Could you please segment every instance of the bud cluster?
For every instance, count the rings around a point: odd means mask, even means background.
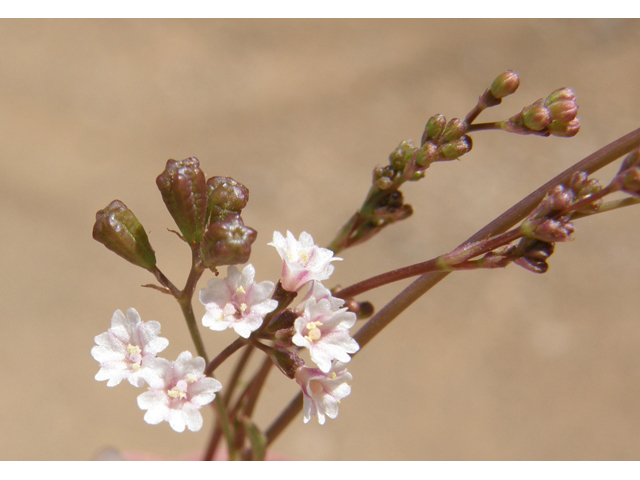
[[[436,161],[444,161],[456,159],[469,152],[472,147],[472,139],[466,134],[468,126],[465,121],[458,118],[454,118],[447,122],[445,116],[438,114],[433,116],[428,120],[424,130],[421,142],[423,151],[427,152],[426,157],[427,161],[424,162],[426,166]]]
[[[487,253],[479,260],[473,263],[479,268],[503,268],[512,262],[530,271],[537,273],[545,273],[548,268],[547,260],[553,252],[555,242],[561,242],[570,241],[575,230],[573,223],[570,221],[575,213],[593,213],[598,210],[602,202],[599,193],[603,191],[598,179],[589,178],[587,172],[576,172],[566,185],[557,185],[548,193],[540,203],[522,223],[517,231],[522,238],[515,244],[504,245]]]
[[[502,128],[513,133],[526,134],[532,134],[546,136],[552,135],[562,137],[572,137],[578,133],[581,124],[577,117],[578,107],[575,101],[575,94],[571,88],[560,88],[551,93],[546,99],[541,99],[526,107],[519,113],[501,124]]]
[[[166,207],[179,228],[182,239],[188,243],[203,265],[215,271],[218,266],[245,263],[249,260],[252,245],[257,235],[256,231],[244,225],[241,214],[249,199],[249,191],[245,186],[228,177],[211,177],[207,181],[197,158],[191,157],[181,161],[168,160],[164,171],[157,177],[156,182]],[[121,202],[116,200],[97,214],[92,237],[131,263],[152,271],[156,268],[155,255],[144,229],[133,213]]]

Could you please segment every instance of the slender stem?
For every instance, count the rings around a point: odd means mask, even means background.
[[[233,394],[238,385],[239,380],[242,373],[247,364],[249,359],[255,350],[252,345],[248,345],[244,351],[241,357],[236,364],[233,372],[227,383],[228,385],[227,391],[225,392],[224,399],[226,405],[229,405]]]
[[[155,276],[159,283],[169,290],[174,297],[177,298],[180,296],[181,292],[175,286],[160,270],[157,266],[151,271]]]
[[[228,388],[223,397],[224,404],[227,409],[240,377],[254,349],[250,344],[249,344],[238,361],[228,383]],[[208,448],[203,459],[206,460],[213,460],[218,445],[222,437],[223,430],[220,421],[218,421],[213,429]]]
[[[233,409],[233,416],[250,419],[252,415],[260,393],[265,383],[267,377],[273,365],[269,357],[266,357],[261,366],[241,395]],[[237,433],[235,441],[236,449],[241,450],[245,437],[244,429],[240,429]]]
[[[471,237],[466,243],[479,240],[488,236],[498,234],[517,224],[525,218],[555,185],[566,183],[575,172],[584,171],[592,173],[612,162],[640,146],[640,128],[622,137],[590,155],[555,177],[509,209]],[[365,345],[387,325],[414,302],[447,276],[449,272],[432,272],[421,275],[376,314],[354,335],[354,339],[359,343],[361,352]],[[301,411],[303,403],[302,393],[299,393],[276,419],[266,431],[267,445],[271,444],[296,416]]]
[[[572,216],[572,220],[590,216],[596,214],[602,213],[629,206],[636,205],[640,203],[640,198],[630,197],[622,199],[608,202],[602,204],[598,209],[594,211],[584,212],[578,212]]]
[[[512,242],[522,236],[518,228],[511,231],[511,232],[491,238],[474,247],[467,255],[457,258],[455,263],[448,262],[448,258],[453,252],[432,259],[375,276],[340,290],[334,296],[341,298],[350,298],[375,288],[391,283],[415,276],[435,271],[451,271],[456,270],[456,265],[469,259],[488,252],[498,247]],[[468,243],[455,250],[464,248]]]
[[[218,419],[227,442],[228,454],[229,460],[237,460],[237,451],[235,447],[234,439],[231,427],[229,414],[221,396],[217,395],[214,403],[218,413]],[[215,447],[212,452],[212,458],[215,451]]]
[[[303,403],[303,395],[300,391],[293,399],[265,432],[266,444],[268,446],[281,434],[302,409]]]
[[[246,345],[246,340],[242,338],[238,338],[215,357],[207,366],[204,373],[208,376],[211,376],[217,367],[218,367],[229,357],[234,353],[245,345]]]
[[[187,325],[198,355],[205,359],[205,364],[209,362],[204,344],[199,331],[193,310],[191,302],[188,298],[184,300],[179,300],[179,303],[186,321]]]
[[[476,131],[489,130],[502,130],[501,122],[488,122],[486,123],[480,123],[469,125],[466,132],[468,134]]]
[[[211,437],[206,451],[202,459],[204,461],[211,461],[214,459],[215,453],[219,444],[219,442],[222,437],[222,429],[216,423],[216,426]]]
[[[491,93],[489,87],[479,98],[477,103],[469,113],[465,116],[465,121],[469,126],[479,115],[479,114],[487,108],[499,105],[503,101],[494,97]]]

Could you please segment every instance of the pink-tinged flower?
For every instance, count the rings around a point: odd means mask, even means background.
[[[332,309],[336,311],[340,309],[344,304],[346,300],[332,296],[331,291],[324,286],[320,281],[314,281],[311,287],[307,293],[298,306],[298,310],[303,311],[306,301],[313,297],[316,301],[316,303],[323,299],[327,299],[330,303]]]
[[[215,395],[222,387],[219,380],[204,376],[205,362],[202,357],[192,358],[191,352],[185,351],[180,354],[175,362],[170,362],[162,358],[156,358],[152,363],[149,370],[154,374],[148,377],[149,390],[137,397],[138,406],[143,410],[147,410],[144,419],[147,423],[154,425],[166,420],[176,432],[183,432],[185,427],[194,432],[199,431],[204,423],[199,408],[210,403],[215,399]]]
[[[345,308],[336,310],[332,306],[330,301],[326,298],[318,301],[314,298],[310,298],[305,304],[303,314],[295,320],[294,327],[296,332],[291,341],[299,347],[305,347],[309,349],[311,358],[323,372],[328,373],[331,368],[331,364],[334,359],[346,363],[352,358],[348,355],[359,351],[359,344],[350,336],[348,330],[356,323],[356,315]]]
[[[340,363],[336,363],[330,373],[324,373],[317,369],[304,366],[297,370],[295,376],[297,383],[301,386],[303,394],[303,417],[304,423],[308,423],[312,416],[317,415],[318,421],[322,426],[325,422],[325,415],[332,419],[336,418],[338,414],[338,405],[340,401],[351,393],[351,387],[347,382],[352,381],[352,376]]]
[[[258,283],[254,283],[255,269],[250,263],[243,270],[241,274],[235,266],[228,267],[226,280],[214,278],[208,282],[208,287],[200,291],[200,301],[206,306],[206,312],[202,321],[204,326],[216,331],[221,331],[232,327],[238,335],[247,338],[262,325],[265,315],[277,308],[278,302],[270,298],[274,289],[274,282],[266,281]]]
[[[155,359],[156,355],[167,347],[169,342],[166,338],[158,337],[161,327],[159,322],[155,321],[142,322],[138,313],[135,309],[129,308],[125,316],[119,309],[114,313],[111,320],[111,328],[106,332],[95,337],[96,346],[92,347],[91,354],[94,359],[100,363],[100,369],[94,378],[99,381],[108,380],[107,386],[111,387],[117,385],[124,379],[136,387],[141,387],[145,380],[146,371],[149,361]]]
[[[331,250],[319,247],[314,244],[313,239],[307,232],[302,232],[298,241],[289,230],[286,239],[280,232],[275,231],[272,242],[268,244],[276,248],[279,254],[284,261],[281,280],[283,288],[288,291],[294,292],[310,281],[315,280],[321,281],[329,278],[335,268],[329,262],[343,259],[334,257]]]

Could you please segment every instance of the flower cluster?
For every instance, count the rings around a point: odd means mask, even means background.
[[[337,402],[349,394],[350,388],[347,383],[352,378],[341,365],[350,361],[350,355],[360,350],[358,344],[349,335],[349,329],[356,323],[356,315],[343,307],[344,300],[333,297],[321,281],[329,278],[334,268],[330,263],[340,259],[334,257],[332,251],[315,245],[311,236],[304,231],[297,240],[290,231],[286,237],[275,231],[271,245],[275,247],[283,260],[282,275],[277,288],[269,281],[255,283],[255,268],[250,263],[240,272],[235,266],[228,267],[226,279],[211,279],[206,288],[200,291],[200,299],[206,309],[202,325],[218,331],[232,327],[241,337],[257,342],[257,337],[274,341],[274,347],[253,343],[269,353],[281,370],[299,383],[304,394],[305,423],[309,421],[311,415],[317,414],[320,424],[324,423],[326,417],[335,418],[337,414]],[[283,296],[293,299],[296,293],[306,286],[310,288],[301,303],[294,309],[287,309],[288,304],[280,305],[274,298],[279,288],[289,293]],[[294,353],[288,349],[306,348],[317,368],[310,368]],[[276,332],[268,333],[268,326],[278,325]]]
[[[186,351],[180,354],[175,362],[171,362],[156,355],[168,346],[168,340],[159,336],[160,324],[155,321],[142,322],[138,312],[130,307],[125,316],[119,309],[113,314],[111,328],[106,332],[95,337],[96,344],[91,351],[93,358],[100,363],[100,369],[94,379],[101,381],[107,380],[107,386],[114,386],[127,379],[134,387],[141,387],[146,383],[149,387],[148,391],[138,396],[138,404],[141,409],[147,411],[144,418],[147,423],[155,424],[166,420],[175,431],[183,432],[185,427],[194,432],[201,429],[203,421],[199,409],[214,400],[216,394],[222,387],[219,381],[204,376],[205,362],[201,357],[193,358],[190,352]]]
[[[284,289],[298,291],[305,285],[311,284],[308,293],[295,311],[299,316],[295,319],[291,341],[294,345],[308,349],[312,360],[318,368],[302,366],[295,371],[295,378],[304,393],[303,418],[306,424],[313,415],[317,415],[320,425],[325,423],[325,415],[331,418],[337,418],[339,401],[350,394],[351,389],[348,383],[352,378],[343,365],[351,360],[350,355],[359,351],[359,345],[349,334],[349,329],[356,323],[356,315],[343,307],[344,301],[332,296],[330,291],[320,283],[331,275],[333,268],[330,262],[341,259],[333,257],[333,251],[315,246],[311,236],[305,232],[301,233],[298,242],[289,230],[286,237],[275,231],[271,245],[275,247],[283,260],[282,278],[281,282]]]
[[[338,413],[338,402],[350,393],[349,382],[352,378],[344,366],[359,349],[359,345],[348,333],[356,321],[356,315],[344,307],[344,300],[334,297],[321,281],[329,278],[333,271],[332,261],[342,260],[334,257],[332,251],[316,246],[308,233],[303,232],[298,240],[288,231],[286,237],[275,231],[271,245],[275,247],[283,260],[282,276],[277,286],[271,281],[255,282],[255,267],[249,263],[240,271],[236,266],[228,266],[226,279],[213,278],[198,296],[206,311],[202,319],[202,325],[217,332],[231,328],[248,343],[265,350],[282,371],[299,384],[304,395],[304,422],[308,422],[312,416],[317,415],[319,423],[324,424],[326,417],[335,418]],[[131,307],[125,315],[119,310],[114,313],[110,330],[97,336],[91,354],[101,365],[95,380],[108,380],[107,386],[115,386],[125,379],[138,388],[148,384],[148,391],[138,396],[138,406],[146,412],[144,419],[149,425],[167,421],[176,432],[201,430],[203,419],[198,409],[215,400],[215,394],[223,387],[217,380],[205,374],[205,360],[185,351],[173,362],[156,356],[168,346],[168,340],[159,336],[160,324],[155,321],[142,322],[136,310]],[[308,368],[295,352],[305,347],[316,366]],[[298,292],[308,286],[306,294],[295,308],[287,308]],[[272,347],[259,340],[272,340]]]

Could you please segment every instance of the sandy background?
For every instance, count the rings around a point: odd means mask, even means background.
[[[94,336],[106,330],[114,310],[134,306],[145,320],[158,319],[169,341],[168,359],[192,347],[175,301],[138,285],[152,281],[149,273],[124,262],[90,238],[95,212],[117,197],[137,214],[149,233],[163,271],[180,286],[188,270],[189,252],[166,228],[175,228],[154,184],[167,159],[198,156],[207,175],[229,175],[251,188],[251,202],[243,215],[246,223],[260,232],[251,257],[259,280],[277,280],[280,259],[268,243],[274,230],[310,233],[324,245],[362,201],[372,172],[403,139],[419,140],[426,119],[434,113],[463,117],[493,78],[505,68],[517,71],[522,79],[520,92],[480,119],[502,119],[561,86],[576,89],[583,127],[575,139],[518,137],[496,132],[474,134],[474,151],[459,162],[434,166],[425,180],[405,187],[406,200],[416,208],[414,217],[389,229],[365,245],[343,253],[332,280],[343,285],[446,252],[552,176],[598,148],[640,126],[640,22],[635,20],[361,21],[288,21],[4,20],[0,22],[0,208],[1,216],[0,459],[90,460],[106,447],[176,458],[203,448],[213,419],[207,408],[202,432],[177,434],[167,424],[147,426],[134,398],[142,391],[123,385],[112,389],[93,379],[99,365],[89,355]],[[468,272],[450,276],[369,344],[351,364],[353,394],[341,403],[339,418],[322,426],[297,419],[273,447],[275,451],[294,458],[323,460],[640,459],[640,256],[638,249],[640,208],[580,221],[575,242],[558,246],[548,273],[540,277],[513,266],[503,271]],[[297,391],[296,385],[274,371],[255,417],[265,427]],[[209,352],[218,352],[235,336],[203,331]],[[367,296],[379,307],[401,288],[394,285]]]

